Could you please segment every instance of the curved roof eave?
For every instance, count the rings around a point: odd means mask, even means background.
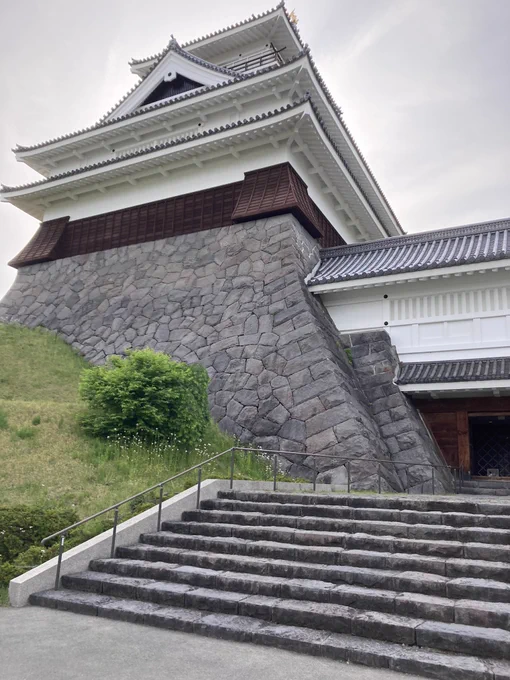
[[[205,86],[176,96],[169,101],[156,102],[146,107],[143,111],[137,110],[109,120],[104,120],[91,126],[30,146],[17,146],[13,150],[20,159],[25,158],[29,155],[50,146],[60,144],[89,133],[101,130],[108,127],[143,116],[157,110],[167,109],[177,103],[195,98],[238,83],[284,68],[297,62],[306,54],[302,51],[294,58],[284,64],[274,64],[262,69],[246,74],[238,74],[235,80],[224,81],[216,85]]]

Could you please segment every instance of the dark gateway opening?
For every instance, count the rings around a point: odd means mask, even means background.
[[[479,476],[510,477],[510,415],[483,415],[483,416],[469,416],[472,467],[471,471],[473,476]]]

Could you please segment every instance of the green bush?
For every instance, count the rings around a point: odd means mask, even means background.
[[[192,446],[199,442],[203,436],[209,421],[207,397],[207,387],[209,380],[206,370],[198,364],[191,365],[173,361],[168,355],[147,349],[126,352],[126,358],[112,356],[105,366],[91,368],[84,371],[80,383],[80,395],[87,405],[87,411],[82,417],[82,424],[87,432],[95,436],[115,438],[136,436],[148,441],[160,439],[168,440],[179,446]]]
[[[0,562],[10,562],[14,560],[32,546],[39,544],[43,538],[77,521],[77,516],[74,510],[56,509],[43,509],[38,507],[18,506],[11,507],[0,507]]]
[[[41,417],[38,415],[36,415],[32,420],[32,425],[36,426],[40,424],[41,422]]]
[[[0,430],[3,430],[8,429],[8,419],[6,413],[2,410],[0,408]]]
[[[15,559],[11,562],[0,562],[0,586],[8,586],[10,580],[24,573],[30,569],[41,564],[47,560],[55,556],[58,552],[58,546],[53,546],[49,549],[39,545],[40,546],[32,546],[22,553]]]

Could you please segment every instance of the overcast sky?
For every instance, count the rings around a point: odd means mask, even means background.
[[[510,216],[510,39],[510,0],[288,0],[287,8],[296,10],[302,37],[309,47],[347,122],[405,230],[414,232]],[[270,8],[272,0],[179,0],[0,0],[0,182],[11,185],[37,180],[38,174],[16,161],[10,149],[17,143],[32,144],[86,126],[100,118],[137,81],[126,64],[131,57],[145,57],[164,48],[172,32],[181,43]],[[0,299],[16,276],[6,264],[27,242],[39,223],[8,204],[0,204]]]

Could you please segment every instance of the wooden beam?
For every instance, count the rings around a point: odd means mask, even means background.
[[[415,395],[412,402],[423,412],[436,412],[454,410],[465,410],[471,414],[475,413],[480,414],[486,413],[491,414],[510,412],[510,397],[506,396],[500,397],[466,397],[451,399],[440,398],[435,401],[429,398],[420,398]],[[476,388],[476,381],[472,384]]]
[[[466,410],[457,411],[457,425],[458,447],[458,452],[459,466],[466,472],[471,472],[471,454],[470,450],[469,427],[468,414]]]

